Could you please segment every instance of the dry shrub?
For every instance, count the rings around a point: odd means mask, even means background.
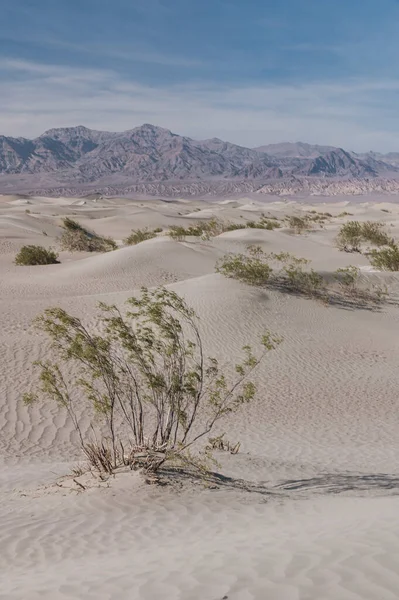
[[[311,224],[310,220],[308,216],[301,217],[297,216],[287,216],[286,219],[290,228],[297,234],[302,234],[307,230],[311,228]]]
[[[85,326],[80,319],[59,308],[49,308],[36,321],[36,326],[50,338],[52,345],[52,360],[34,363],[39,371],[38,392],[25,394],[24,399],[27,405],[42,398],[51,400],[66,410],[78,434],[81,446],[91,465],[101,472],[110,473],[123,465],[155,473],[165,462],[207,469],[210,450],[205,446],[198,454],[191,453],[221,420],[246,406],[254,397],[256,389],[250,377],[267,353],[278,345],[279,339],[266,332],[261,339],[260,351],[255,355],[250,346],[243,346],[243,358],[230,375],[226,374],[216,359],[205,356],[196,314],[177,293],[161,288],[151,291],[143,287],[141,297],[128,300],[128,310],[124,315],[116,306],[100,305],[99,327],[95,330]],[[84,413],[91,425],[88,431],[81,429],[78,415]]]
[[[325,277],[308,266],[311,262],[303,258],[298,258],[288,253],[265,253],[259,246],[248,247],[248,254],[227,254],[219,260],[216,266],[216,271],[226,276],[252,285],[265,287],[318,299],[326,303],[345,304],[355,307],[379,304],[387,297],[387,290],[375,286],[371,286],[366,282],[360,283],[360,270],[353,266],[343,269],[338,269],[333,275],[333,286],[329,278]]]
[[[241,446],[241,442],[232,443],[228,440],[224,438],[225,434],[223,434],[214,438],[209,438],[208,443],[208,448],[211,450],[216,450],[228,452],[234,455],[238,453]]]
[[[379,250],[372,250],[369,256],[370,264],[380,270],[389,271],[399,271],[399,248],[396,243],[392,243],[389,247]]]
[[[15,264],[19,266],[29,266],[42,265],[55,264],[59,263],[58,258],[58,254],[51,249],[47,249],[43,247],[39,246],[31,245],[25,245],[19,251],[15,258]]]
[[[348,252],[360,252],[360,247],[363,237],[362,228],[361,224],[357,221],[350,221],[342,225],[336,238],[336,244],[339,249]]]
[[[62,226],[64,230],[60,239],[60,244],[62,249],[72,252],[106,252],[114,250],[117,248],[116,242],[111,238],[99,236],[95,233],[87,230],[77,222],[67,217],[63,221]]]
[[[368,242],[376,246],[392,245],[394,242],[389,236],[383,223],[379,222],[368,221],[361,223],[357,221],[350,221],[341,226],[340,230],[336,239],[336,244],[339,249],[349,252],[361,252],[361,242]]]
[[[137,244],[147,240],[152,239],[156,237],[157,230],[150,230],[147,228],[142,229],[132,230],[131,234],[123,241],[127,245],[137,245]]]

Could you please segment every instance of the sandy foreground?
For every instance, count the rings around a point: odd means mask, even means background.
[[[332,243],[340,224],[349,219],[385,221],[394,236],[399,237],[399,204],[369,197],[350,200],[255,203],[251,198],[228,202],[184,201],[80,200],[0,196],[0,600],[72,599],[121,600],[397,600],[399,596],[399,367],[399,309],[394,302],[374,311],[323,305],[317,301],[252,288],[215,273],[215,261],[229,251],[241,252],[250,244],[258,244],[268,251],[287,251],[312,260],[314,268],[326,273],[354,263],[371,282],[388,284],[393,298],[399,297],[399,275],[371,271],[366,256],[339,252]],[[27,409],[20,400],[32,377],[32,361],[49,355],[47,340],[31,328],[32,318],[49,306],[61,306],[91,323],[98,300],[120,304],[140,290],[141,286],[167,285],[185,297],[198,313],[207,351],[223,362],[234,364],[244,343],[254,344],[264,328],[285,338],[279,349],[269,355],[256,377],[259,393],[247,412],[236,415],[225,426],[229,439],[242,442],[239,455],[220,454],[223,477],[207,488],[201,481],[184,480],[162,487],[145,485],[139,473],[122,473],[108,483],[81,490],[66,477],[81,458],[73,429],[65,414],[46,404]],[[132,228],[189,224],[200,218],[216,217],[235,222],[255,219],[262,214],[279,217],[309,210],[329,211],[335,218],[305,235],[293,235],[285,228],[272,231],[249,229],[228,232],[209,241],[190,239],[177,243],[161,233],[156,239],[101,255],[60,254],[61,264],[42,267],[16,267],[12,260],[22,244],[56,245],[61,216],[67,215],[121,243]],[[353,212],[353,217],[337,217],[344,211]]]

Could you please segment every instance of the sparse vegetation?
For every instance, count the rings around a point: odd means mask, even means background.
[[[292,215],[287,217],[286,218],[289,226],[295,233],[300,234],[304,233],[306,230],[310,229],[311,225],[309,217],[307,216],[301,217]]]
[[[361,224],[357,221],[350,221],[342,225],[336,239],[336,244],[339,249],[348,252],[360,252],[360,247],[362,239],[362,228]]]
[[[221,368],[216,359],[205,357],[196,314],[177,293],[161,288],[153,291],[143,288],[141,296],[128,301],[129,310],[126,314],[114,306],[100,304],[99,325],[94,330],[61,308],[49,308],[36,321],[36,326],[51,339],[53,360],[35,363],[39,371],[38,392],[24,394],[27,405],[40,399],[49,399],[65,409],[77,432],[80,444],[91,466],[108,474],[123,465],[153,473],[166,463],[206,469],[210,463],[209,448],[200,444],[219,422],[246,405],[254,397],[256,390],[250,376],[269,351],[281,342],[268,332],[261,338],[261,350],[256,356],[248,345],[243,347],[243,361],[235,366],[235,375],[229,376]],[[90,428],[81,428],[79,416],[83,412],[90,420]]]
[[[39,265],[58,264],[58,254],[54,250],[45,248],[40,246],[30,245],[25,245],[19,251],[15,258],[15,264],[19,266],[32,266]]]
[[[372,245],[379,246],[390,245],[393,241],[385,230],[385,227],[383,223],[370,221],[365,221],[367,222],[362,223],[362,233],[364,241],[370,242]]]
[[[399,271],[399,248],[396,243],[392,242],[389,247],[378,250],[372,250],[369,256],[369,258],[371,265],[378,269],[386,271]]]
[[[267,230],[271,230],[282,227],[278,221],[278,220],[266,218],[267,217],[263,217],[258,221],[249,221],[246,223],[246,227],[251,228],[263,229]]]
[[[156,231],[147,228],[143,229],[132,230],[131,234],[123,241],[127,245],[136,245],[142,242],[156,237]]]
[[[353,216],[353,213],[347,212],[348,211],[345,211],[341,212],[338,216],[338,218],[342,218],[348,216]]]
[[[336,239],[337,248],[349,252],[361,252],[361,242],[368,242],[376,246],[391,245],[393,241],[385,230],[383,223],[378,222],[368,221],[361,223],[357,221],[350,221],[342,225]]]
[[[266,253],[258,246],[248,247],[248,254],[228,254],[218,261],[216,270],[227,277],[236,279],[252,285],[269,288],[319,299],[326,303],[348,304],[360,306],[379,304],[386,296],[387,291],[377,287],[368,285],[366,281],[361,285],[359,281],[360,271],[355,267],[340,269],[334,273],[332,286],[330,279],[310,268],[310,261],[303,258],[298,258],[288,253]],[[338,284],[338,288],[334,284]]]
[[[68,217],[63,219],[62,226],[64,230],[59,241],[62,249],[73,252],[77,251],[96,252],[106,252],[114,250],[117,248],[116,242],[111,238],[99,236],[97,234],[86,229],[76,221]]]
[[[352,265],[345,268],[340,268],[335,271],[334,278],[337,283],[342,294],[347,297],[358,301],[363,299],[365,302],[380,303],[387,295],[387,289],[377,286],[362,286],[360,283],[360,269]]]
[[[228,452],[234,455],[238,453],[240,448],[241,444],[240,442],[233,443],[224,438],[225,434],[220,435],[214,438],[209,438],[208,443],[208,448],[211,450],[216,450]]]

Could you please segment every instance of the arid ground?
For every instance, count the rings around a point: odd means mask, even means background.
[[[2,600],[136,600],[396,600],[399,596],[399,316],[399,274],[374,271],[363,254],[340,252],[333,244],[340,225],[350,219],[384,221],[394,237],[399,238],[399,206],[394,197],[349,199],[258,202],[248,199],[214,202],[110,199],[32,198],[1,196],[0,201],[0,563]],[[228,439],[242,444],[238,454],[216,453],[221,466],[212,483],[181,475],[163,486],[147,485],[138,472],[123,473],[101,484],[93,476],[84,491],[70,476],[72,467],[83,462],[75,432],[64,412],[46,403],[27,408],[20,397],[31,385],[34,361],[49,356],[48,340],[30,326],[33,318],[48,306],[61,306],[92,324],[98,300],[120,305],[144,286],[166,285],[183,296],[197,312],[207,352],[227,364],[234,364],[244,343],[254,344],[265,328],[283,337],[283,343],[268,356],[255,377],[259,393],[251,404],[222,425]],[[377,309],[324,304],[316,300],[246,285],[215,272],[215,262],[227,252],[242,252],[253,243],[268,251],[286,251],[311,260],[313,268],[324,274],[354,264],[371,283],[389,286],[390,300]],[[60,264],[30,267],[14,266],[14,256],[25,243],[56,247],[62,217],[67,215],[100,234],[113,237],[121,248],[105,254],[60,253]],[[261,214],[277,217],[283,226],[273,231],[249,228],[227,232],[208,240],[190,238],[176,242],[166,235],[169,226],[213,217],[237,223],[258,219]],[[300,215],[312,210],[331,213],[324,224],[300,235],[290,231],[283,220],[286,215]],[[155,238],[131,247],[122,243],[133,228],[163,228]],[[82,412],[82,428],[88,426]]]

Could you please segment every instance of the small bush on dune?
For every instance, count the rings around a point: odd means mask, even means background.
[[[22,247],[18,253],[15,258],[15,264],[19,266],[27,266],[42,265],[55,264],[59,263],[58,258],[58,254],[51,249],[47,249],[43,247],[39,246],[31,245],[27,245]]]
[[[51,400],[66,410],[78,433],[80,444],[91,465],[102,472],[110,473],[123,465],[153,473],[166,463],[193,466],[204,470],[208,467],[209,450],[202,446],[203,452],[195,455],[191,451],[211,432],[216,424],[247,405],[254,397],[256,390],[250,376],[269,351],[277,346],[280,340],[267,333],[261,338],[261,350],[256,356],[248,345],[243,347],[243,361],[235,366],[235,375],[228,376],[220,367],[216,358],[206,358],[195,312],[175,293],[162,288],[152,291],[143,288],[141,297],[128,300],[129,311],[124,315],[114,306],[100,304],[99,327],[93,330],[60,308],[49,308],[36,320],[36,326],[51,339],[54,361],[36,362],[39,372],[39,392],[25,394],[24,399],[28,405],[40,398]],[[83,413],[90,419],[90,428],[81,429],[79,415]]]
[[[350,221],[342,225],[336,239],[336,244],[339,249],[348,252],[360,252],[360,247],[363,237],[362,228],[361,224],[357,221]]]
[[[80,224],[76,221],[72,219],[69,217],[65,217],[62,222],[62,226],[65,230],[76,231],[83,231],[87,233],[88,233],[86,229]]]
[[[242,223],[240,224],[230,223],[225,226],[225,230],[226,232],[230,231],[241,230],[246,228],[246,225]]]
[[[110,238],[100,236],[86,229],[77,222],[67,216],[63,221],[62,226],[64,230],[59,241],[62,249],[72,252],[80,251],[93,252],[106,252],[114,250],[117,248],[116,242]]]
[[[181,241],[188,236],[200,237],[206,240],[218,235],[226,231],[225,226],[222,221],[214,218],[208,221],[200,222],[189,225],[187,228],[175,225],[171,226],[169,232],[169,236],[176,241]]]
[[[240,280],[251,285],[281,288],[309,295],[322,294],[324,280],[321,275],[310,269],[304,269],[310,263],[305,259],[296,257],[288,253],[266,253],[258,246],[248,247],[248,254],[227,254],[216,263],[216,271],[228,277]]]
[[[249,221],[246,223],[246,227],[251,228],[263,229],[268,230],[272,230],[281,227],[280,223],[276,220],[272,219],[269,219],[265,217],[263,217],[258,221]]]
[[[347,297],[351,298],[355,300],[369,302],[377,304],[383,300],[387,295],[387,289],[379,286],[361,285],[360,280],[360,269],[352,265],[345,268],[340,268],[335,271],[334,278],[337,283],[342,294]]]
[[[361,252],[361,242],[368,242],[374,245],[379,246],[390,245],[394,243],[386,231],[383,223],[378,222],[368,221],[361,223],[357,221],[350,221],[342,225],[336,239],[337,248],[349,252]]]
[[[375,245],[378,246],[390,245],[393,241],[385,230],[384,224],[379,222],[365,221],[367,222],[362,223],[362,232],[363,240]]]
[[[289,216],[287,219],[289,227],[294,230],[294,232],[298,234],[302,234],[302,233],[310,228],[310,221],[308,217]]]
[[[369,256],[370,264],[380,270],[389,271],[399,271],[399,248],[397,244],[391,243],[390,247],[379,250],[372,250]]]
[[[303,258],[298,258],[288,253],[264,253],[260,247],[250,247],[247,254],[228,254],[221,258],[216,265],[216,271],[228,277],[256,286],[263,286],[322,300],[323,302],[344,303],[358,306],[373,305],[380,303],[387,295],[387,291],[375,286],[369,286],[366,281],[362,286],[359,282],[360,270],[352,266],[336,271],[333,278],[336,285],[332,285],[329,279],[309,267],[310,261]]]
[[[147,228],[140,230],[142,229],[133,230],[129,236],[123,242],[128,245],[135,245],[142,242],[156,237],[156,231],[154,230],[152,231]]]
[[[216,271],[230,278],[233,278],[251,285],[265,285],[268,281],[273,270],[266,259],[267,255],[265,255],[261,248],[257,246],[253,246],[248,249],[249,254],[227,254],[216,263]]]
[[[188,234],[186,229],[184,228],[185,227],[172,225],[169,230],[168,234],[173,240],[178,241],[183,241]]]

